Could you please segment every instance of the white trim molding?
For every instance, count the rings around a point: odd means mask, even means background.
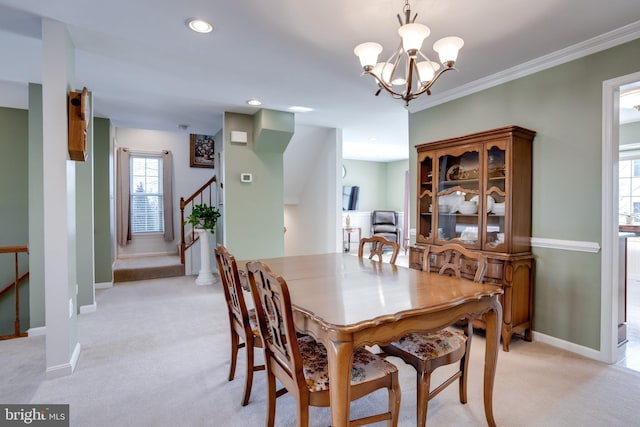
[[[41,327],[29,328],[27,332],[27,333],[29,337],[40,336],[46,335],[46,326]]]
[[[80,306],[80,314],[84,314],[96,312],[97,308],[97,303],[96,305],[95,300],[93,304]]]
[[[113,286],[113,282],[103,282],[99,283],[95,283],[94,285],[94,289],[105,289],[112,288]]]
[[[597,242],[575,241],[544,238],[543,238],[531,237],[531,247],[547,248],[582,252],[593,253],[598,253],[600,250],[600,246]]]
[[[609,32],[538,58],[474,81],[451,90],[414,100],[409,111],[413,113],[466,96],[514,80],[578,59],[585,56],[611,48],[636,39],[640,38],[640,20]]]
[[[77,342],[69,362],[55,366],[47,367],[46,371],[46,375],[47,379],[52,379],[70,375],[74,372],[81,350],[81,346]]]
[[[548,335],[533,331],[533,341],[544,343],[588,358],[603,361],[600,352],[591,348],[580,345],[556,338]]]

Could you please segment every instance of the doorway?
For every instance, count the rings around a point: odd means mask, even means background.
[[[619,265],[620,257],[625,257],[625,253],[619,249],[619,228],[620,218],[619,214],[620,200],[619,188],[620,124],[621,111],[620,106],[620,93],[635,85],[640,86],[640,72],[632,74],[603,82],[603,123],[602,164],[602,212],[601,301],[601,338],[600,355],[602,360],[608,363],[616,363],[621,360],[622,352],[618,346],[618,325],[619,313],[624,313],[625,305],[619,302],[620,269]],[[625,350],[624,359],[629,362],[631,353],[626,354],[626,350],[632,351],[633,345],[626,345],[619,347]]]

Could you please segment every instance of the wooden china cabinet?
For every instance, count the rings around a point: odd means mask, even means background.
[[[513,334],[521,334],[527,342],[532,340],[533,293],[535,265],[530,249],[531,223],[532,161],[532,143],[536,132],[521,127],[511,126],[444,140],[417,145],[417,197],[416,244],[410,247],[409,262],[411,268],[424,269],[423,253],[427,246],[456,242],[470,249],[484,252],[488,261],[484,282],[501,285],[504,291],[501,301],[503,309],[502,341],[506,352]],[[474,320],[474,327],[483,328],[485,324],[480,320]]]

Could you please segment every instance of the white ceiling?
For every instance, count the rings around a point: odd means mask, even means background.
[[[67,24],[76,50],[76,87],[87,86],[94,94],[94,111],[97,116],[110,118],[115,126],[177,131],[180,124],[189,124],[188,133],[216,133],[220,128],[224,111],[252,114],[257,109],[244,104],[249,98],[259,98],[266,109],[285,110],[294,104],[313,108],[313,112],[296,114],[296,124],[343,128],[344,158],[378,160],[407,159],[407,108],[384,93],[375,98],[375,84],[369,76],[361,76],[359,63],[352,48],[363,41],[378,41],[385,47],[382,56],[387,57],[398,43],[396,14],[402,10],[403,0],[327,0],[314,2],[297,0],[102,0],[0,0],[0,105],[19,108],[27,108],[26,82],[41,82],[41,16]],[[417,20],[433,30],[422,51],[437,59],[430,48],[434,41],[446,35],[457,35],[466,40],[454,72],[446,73],[432,88],[433,95],[411,102],[410,111],[416,111],[490,85],[509,75],[523,74],[578,51],[588,51],[594,43],[582,43],[595,38],[601,47],[640,37],[640,2],[636,0],[491,0],[413,0],[411,9],[419,14]],[[216,29],[208,35],[197,34],[188,30],[184,22],[194,16],[210,21]]]

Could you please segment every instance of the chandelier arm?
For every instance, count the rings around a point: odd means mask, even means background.
[[[393,66],[390,75],[390,81],[392,81],[400,60],[402,52],[402,42],[401,40],[397,48],[388,59],[384,64],[383,69],[389,64],[393,63]]]
[[[406,69],[407,71],[406,85],[405,96],[412,99],[413,80],[414,74],[414,70],[417,66],[414,57],[408,57],[409,64],[408,62]],[[417,72],[417,68],[415,71]]]
[[[409,100],[405,100],[407,101],[407,106],[409,101],[428,91],[433,84],[438,80],[441,75],[447,71],[452,70],[456,70],[457,72],[457,69],[453,67],[446,67],[438,71],[432,80],[426,85],[418,91],[412,95],[412,96]]]
[[[403,95],[397,92],[395,92],[391,86],[387,84],[381,79],[373,73],[369,72],[370,71],[365,71],[365,73],[371,75],[377,82],[381,88],[383,88],[393,96],[402,99],[404,99]]]

